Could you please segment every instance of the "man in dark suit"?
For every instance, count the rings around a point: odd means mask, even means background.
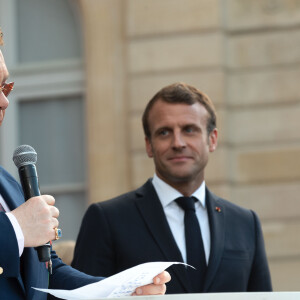
[[[209,153],[216,149],[218,133],[216,126],[216,116],[214,107],[210,99],[198,89],[184,83],[177,83],[161,89],[149,102],[144,112],[143,123],[147,155],[154,160],[155,172],[153,179],[149,179],[144,185],[136,190],[107,201],[91,205],[87,211],[83,220],[77,241],[73,263],[74,267],[89,274],[95,275],[108,276],[140,263],[151,261],[183,261],[196,266],[197,270],[178,265],[172,266],[169,270],[173,280],[167,286],[167,293],[226,292],[272,291],[271,281],[260,223],[256,214],[252,211],[242,208],[216,196],[205,186],[204,171],[208,161]],[[182,201],[189,203],[189,208],[183,205]]]
[[[48,288],[61,289],[73,289],[98,281],[104,278],[90,276],[74,269],[66,265],[59,259],[54,251],[51,252],[51,257],[53,264],[53,272],[50,276],[45,264],[40,262],[36,251],[33,247],[42,245],[49,241],[57,239],[57,235],[56,230],[59,224],[57,218],[59,214],[58,210],[54,205],[55,201],[52,196],[46,195],[31,198],[24,203],[24,198],[22,190],[19,184],[0,165],[0,299],[7,300],[38,300],[47,299],[47,294],[33,289],[32,287],[43,288]],[[2,124],[6,109],[9,103],[7,97],[13,88],[13,83],[6,83],[9,74],[7,70],[1,50],[0,51],[0,125]],[[161,274],[153,279],[156,284],[152,284],[138,288],[136,294],[161,294],[165,292],[165,287],[164,283],[169,280],[169,276],[165,271]],[[0,29],[0,45],[2,45],[2,33]]]

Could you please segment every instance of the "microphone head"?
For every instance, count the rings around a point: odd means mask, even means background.
[[[22,166],[32,164],[36,164],[37,160],[37,154],[34,148],[28,145],[19,145],[15,150],[13,154],[13,160],[17,168],[19,168]]]

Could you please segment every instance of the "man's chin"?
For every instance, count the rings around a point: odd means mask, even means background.
[[[174,174],[169,174],[169,178],[172,182],[176,183],[180,183],[191,182],[189,181],[193,180],[194,176],[189,173],[172,173]]]
[[[169,173],[171,177],[176,178],[180,181],[183,180],[190,180],[194,175],[193,171],[192,173],[190,168],[187,169],[182,166],[183,167],[174,168]]]

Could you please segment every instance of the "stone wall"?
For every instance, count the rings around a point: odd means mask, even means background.
[[[145,154],[141,118],[146,102],[162,87],[176,81],[183,81],[194,85],[209,95],[216,105],[219,119],[220,142],[217,151],[211,155],[206,177],[207,184],[215,193],[243,206],[255,210],[261,218],[275,290],[299,290],[300,264],[300,203],[299,199],[300,186],[300,94],[299,90],[300,66],[300,0],[100,0],[81,1],[86,42],[87,82],[88,91],[87,105],[90,193],[91,202],[103,200],[139,186],[154,173],[152,161]]]
[[[298,120],[300,115],[300,94],[298,90],[300,69],[300,1],[271,0],[259,1],[246,1],[233,0],[227,1],[223,12],[226,35],[226,64],[228,73],[226,77],[227,139],[230,146],[230,159],[231,163],[230,176],[232,181],[231,190],[231,199],[237,203],[255,210],[259,215],[262,221],[268,255],[273,278],[274,290],[299,290],[298,280],[300,273],[300,239],[297,233],[300,228],[299,212],[300,204],[299,197],[300,185],[300,124]]]

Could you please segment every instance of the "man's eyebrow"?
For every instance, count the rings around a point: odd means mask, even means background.
[[[166,129],[170,130],[172,128],[168,126],[162,126],[158,128],[154,131],[166,130]]]
[[[158,133],[163,130],[171,130],[171,128],[167,126],[162,126],[160,127],[156,129],[155,128],[154,134]]]

